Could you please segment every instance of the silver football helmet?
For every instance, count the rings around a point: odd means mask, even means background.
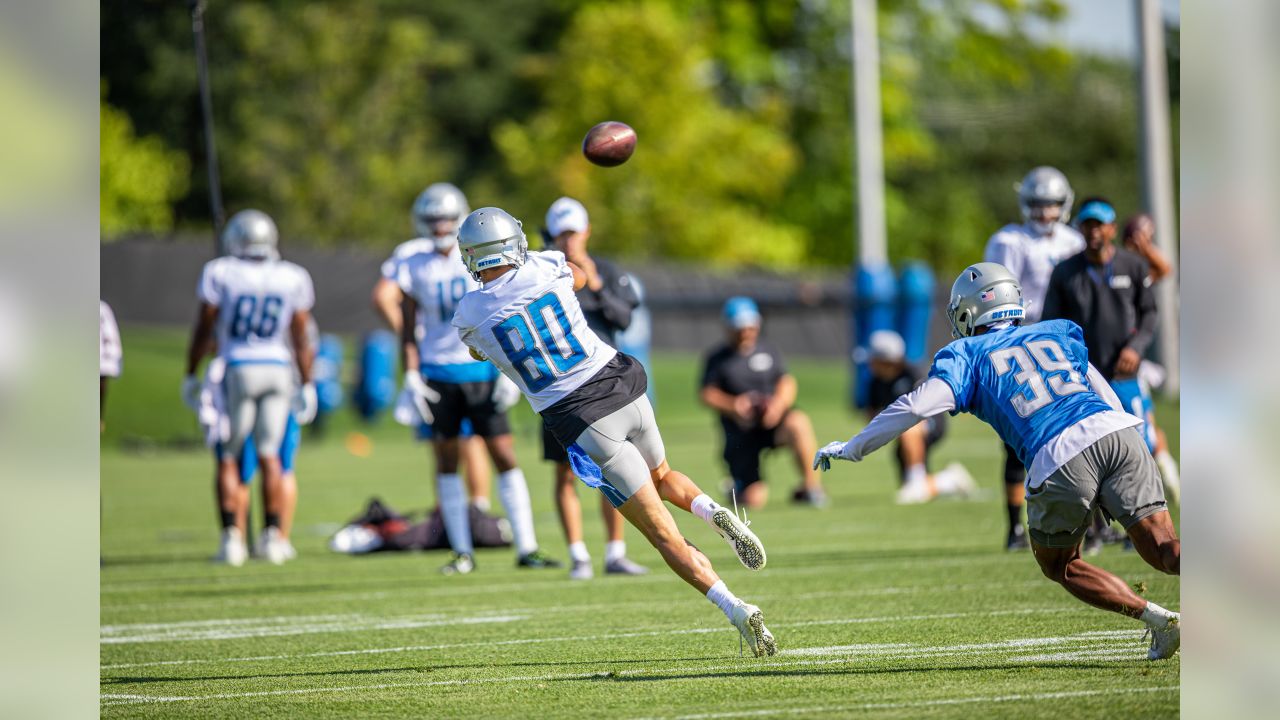
[[[413,226],[419,236],[433,242],[436,250],[445,250],[452,247],[457,241],[458,224],[470,211],[467,199],[460,189],[449,183],[442,182],[429,185],[415,200],[412,211]],[[443,230],[443,234],[436,233]]]
[[[458,230],[457,239],[463,262],[474,279],[480,281],[479,271],[506,265],[518,268],[526,262],[528,251],[528,241],[522,229],[522,223],[505,211],[495,207],[485,207],[477,210],[468,215]]]
[[[946,313],[951,325],[953,338],[971,337],[978,327],[1001,321],[1021,321],[1025,314],[1021,288],[1017,280],[1007,268],[997,263],[981,262],[970,266],[963,271],[953,284]]]
[[[246,209],[234,214],[224,227],[220,240],[223,253],[237,257],[259,259],[279,259],[278,245],[279,239],[277,227],[271,217],[261,211],[253,209]]]
[[[1070,217],[1074,194],[1065,175],[1054,167],[1048,166],[1039,166],[1028,172],[1017,188],[1020,209],[1025,222],[1036,232],[1042,236],[1052,233],[1054,222],[1066,223]],[[1055,205],[1062,207],[1060,216],[1053,221],[1045,222],[1039,218],[1037,208]]]

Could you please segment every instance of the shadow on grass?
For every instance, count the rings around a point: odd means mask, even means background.
[[[1083,663],[1064,661],[1060,663],[1051,662],[1035,663],[994,663],[983,665],[954,666],[868,667],[837,668],[833,669],[781,668],[753,671],[747,665],[740,671],[728,671],[673,673],[645,675],[620,675],[609,673],[589,678],[557,678],[556,681],[617,682],[629,683],[640,682],[663,682],[679,680],[719,679],[753,677],[823,677],[846,676],[875,676],[911,673],[940,672],[959,673],[988,672],[994,670],[1018,670],[1034,672],[1039,668],[1047,667],[1072,670],[1108,670],[1139,662],[1135,660],[1120,660],[1112,662],[1093,662]]]

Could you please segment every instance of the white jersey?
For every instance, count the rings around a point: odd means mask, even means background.
[[[196,293],[202,302],[218,307],[217,334],[219,354],[230,365],[241,363],[268,363],[289,364],[293,356],[289,340],[289,329],[294,313],[311,309],[314,304],[314,290],[310,276],[303,268],[290,262],[279,260],[256,261],[230,257],[222,257],[205,264]]]
[[[382,264],[380,268],[380,276],[393,282],[398,282],[399,267],[406,258],[419,253],[428,253],[434,251],[434,243],[427,239],[419,237],[404,242],[395,247],[392,253]]]
[[[1036,237],[1026,225],[1009,224],[997,231],[988,241],[984,254],[984,261],[998,263],[1007,267],[1019,281],[1025,303],[1026,325],[1040,320],[1052,270],[1060,262],[1085,250],[1085,241],[1078,231],[1061,223],[1055,223],[1052,235]]]
[[[480,288],[480,284],[473,279],[463,263],[456,243],[446,256],[429,249],[407,255],[400,259],[396,280],[401,290],[416,301],[418,308],[415,333],[419,349],[421,363],[425,365],[446,365],[475,364],[474,360],[451,323],[455,311],[464,295]]]
[[[100,377],[118,377],[122,370],[122,348],[119,330],[113,312],[107,303],[100,300]]]
[[[530,252],[524,265],[464,296],[452,320],[463,342],[486,356],[505,375],[518,385],[535,411],[540,412],[562,399],[596,375],[618,353],[588,328],[573,288],[573,275],[563,253],[556,251]]]

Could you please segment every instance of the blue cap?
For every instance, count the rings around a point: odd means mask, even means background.
[[[751,298],[743,296],[736,296],[728,299],[724,305],[722,317],[725,323],[736,330],[746,327],[760,326],[761,316],[757,304]]]
[[[1097,200],[1093,200],[1085,204],[1080,210],[1077,215],[1077,224],[1081,224],[1087,220],[1095,220],[1105,224],[1115,223],[1116,215],[1114,208],[1109,204],[1103,201]]]

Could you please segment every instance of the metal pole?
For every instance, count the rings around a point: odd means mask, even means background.
[[[853,48],[853,111],[855,126],[855,179],[858,191],[855,212],[858,217],[857,241],[859,262],[863,266],[877,266],[887,263],[884,196],[883,152],[876,0],[851,0],[851,27]]]
[[[209,187],[211,217],[214,233],[215,254],[221,254],[218,238],[225,219],[221,195],[218,162],[215,142],[211,94],[208,77],[208,65],[204,31],[204,20],[205,0],[189,0],[192,21],[202,113]]]
[[[1144,200],[1152,215],[1156,226],[1156,240],[1172,265],[1172,272],[1156,288],[1159,307],[1160,355],[1168,373],[1163,392],[1175,398],[1179,394],[1178,220],[1174,209],[1171,145],[1163,19],[1158,0],[1138,0],[1139,40],[1141,54],[1140,91],[1141,95],[1143,182]]]

